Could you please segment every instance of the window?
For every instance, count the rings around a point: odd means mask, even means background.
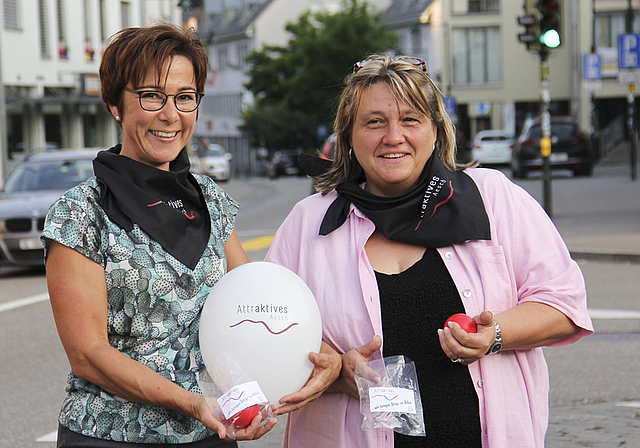
[[[626,11],[617,11],[619,12],[597,13],[594,19],[595,31],[594,41],[597,48],[618,48],[618,35],[626,33]],[[638,33],[639,27],[639,17],[637,11],[634,14],[632,32]]]
[[[56,0],[57,27],[58,37],[59,55],[61,59],[68,59],[68,50],[65,23],[64,4],[63,0]]]
[[[92,36],[92,24],[91,15],[92,11],[91,4],[91,0],[83,0],[83,14],[84,38],[85,44],[90,45],[92,42],[91,34]]]
[[[121,2],[121,24],[122,28],[127,28],[131,26],[131,4],[128,2],[123,2],[125,1]]]
[[[3,0],[3,7],[4,27],[7,29],[17,30],[21,28],[20,27],[19,4],[17,0]]]
[[[247,63],[246,62],[246,58],[248,55],[248,44],[246,43],[241,43],[237,45],[237,52],[238,68],[242,69],[246,68]]]
[[[100,29],[100,37],[102,42],[105,42],[108,38],[109,37],[107,33],[106,24],[105,0],[99,0],[99,7]]]
[[[237,117],[242,115],[242,96],[239,92],[232,94],[222,94],[211,96],[207,96],[203,97],[199,110],[203,115],[210,116],[228,116]]]
[[[501,82],[502,64],[501,58],[502,46],[499,29],[494,27],[486,28],[467,28],[453,29],[452,36],[453,60],[453,84],[458,86],[463,85],[494,85]]]
[[[40,37],[40,51],[41,57],[49,58],[51,56],[49,46],[48,32],[46,0],[38,0],[38,14]]]
[[[224,47],[220,47],[218,50],[218,71],[220,72],[224,71],[228,68],[229,64],[228,48]]]
[[[453,0],[453,14],[460,14],[483,13],[490,12],[500,12],[500,0]]]

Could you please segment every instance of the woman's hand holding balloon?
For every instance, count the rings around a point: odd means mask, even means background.
[[[438,333],[441,346],[444,352],[450,359],[454,360],[461,359],[461,363],[468,365],[484,357],[487,351],[495,340],[495,324],[493,312],[488,311],[484,311],[472,319],[476,322],[477,333],[469,333],[462,329],[458,323],[452,322],[443,329],[439,329]]]
[[[254,418],[249,426],[243,429],[235,429],[234,437],[230,437],[225,425],[217,419],[211,411],[204,397],[199,395],[194,404],[191,416],[199,420],[202,424],[216,432],[218,436],[226,441],[241,440],[253,440],[258,439],[263,436],[273,428],[278,421],[274,418],[269,419],[265,424],[261,425],[262,416],[260,413]],[[272,410],[275,410],[276,406],[272,406]]]
[[[261,422],[264,416],[260,413],[254,417],[249,426],[241,429],[235,429],[234,435],[233,439],[227,435],[224,440],[228,442],[232,441],[255,440],[260,438],[270,431],[278,421],[276,418],[270,418],[261,426]],[[272,405],[271,408],[273,413],[278,406]]]
[[[326,343],[322,342],[320,353],[311,352],[308,359],[314,364],[314,368],[309,379],[300,391],[285,396],[280,399],[281,406],[273,413],[276,415],[281,415],[298,409],[308,403],[317,399],[339,377],[342,366],[342,359],[340,355]]]

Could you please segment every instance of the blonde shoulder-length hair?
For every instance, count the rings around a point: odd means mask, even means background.
[[[381,82],[386,84],[398,100],[405,103],[431,120],[437,128],[436,150],[445,167],[452,171],[462,170],[470,165],[459,165],[456,161],[456,137],[455,128],[446,110],[442,94],[428,74],[424,62],[418,59],[405,56],[388,57],[375,55],[356,64],[354,72],[345,78],[345,86],[341,94],[338,108],[334,123],[334,130],[336,134],[336,143],[334,160],[331,169],[325,174],[315,178],[315,189],[325,195],[342,182],[360,179],[364,174],[359,164],[350,154],[353,125],[363,93],[367,87]]]

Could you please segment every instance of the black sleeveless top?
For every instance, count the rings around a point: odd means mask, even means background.
[[[453,280],[436,249],[427,249],[421,260],[403,272],[393,275],[376,273],[380,294],[384,345],[383,356],[404,355],[415,362],[422,402],[426,432],[426,438],[394,433],[395,447],[437,447],[468,448],[481,447],[481,433],[478,398],[467,366],[451,362],[440,346],[437,330],[442,327],[449,316],[455,313],[465,313],[464,308]]]

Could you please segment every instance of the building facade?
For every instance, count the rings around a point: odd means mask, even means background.
[[[539,53],[527,51],[525,45],[517,40],[524,28],[516,22],[518,15],[524,14],[523,3],[503,0],[395,0],[385,13],[385,22],[400,35],[401,52],[420,56],[427,61],[430,73],[455,107],[457,125],[469,142],[484,129],[505,129],[516,136],[527,118],[539,114],[541,87],[541,70]],[[617,36],[628,29],[638,33],[638,5],[627,0],[560,0],[562,45],[550,52],[549,65],[550,112],[554,115],[571,115],[577,118],[585,130],[598,134],[619,128],[626,119],[629,86],[618,81],[618,61]],[[603,82],[586,82],[583,78],[583,56],[593,52],[599,54],[603,62]]]
[[[100,57],[109,37],[122,28],[161,21],[182,24],[182,11],[174,0],[3,0],[0,35],[0,83],[3,87],[1,98],[4,129],[3,155],[8,159],[30,150],[51,146],[60,148],[83,147],[109,147],[119,140],[119,128],[107,113],[101,99],[98,72]]]

